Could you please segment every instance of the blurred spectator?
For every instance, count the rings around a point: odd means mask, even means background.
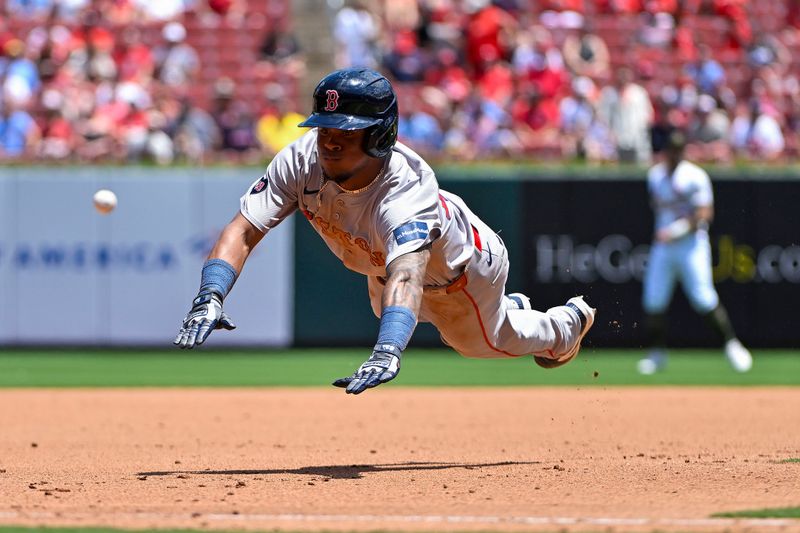
[[[357,0],[350,0],[349,4],[344,7],[335,15],[333,25],[333,34],[339,45],[336,49],[336,63],[339,68],[361,66],[373,68],[376,66],[375,44],[379,34],[379,24],[363,3]]]
[[[675,29],[673,40],[673,52],[675,60],[680,64],[685,64],[696,61],[698,56],[697,45],[698,40],[693,30],[683,23],[678,23]]]
[[[583,0],[548,0],[542,3],[542,11],[540,14],[540,21],[545,27],[558,30],[559,29],[574,30],[583,27],[585,20],[583,12],[584,4]]]
[[[131,0],[136,9],[141,13],[145,20],[166,21],[173,20],[183,13],[186,7],[184,0]]]
[[[740,50],[746,48],[752,42],[752,29],[747,15],[746,8],[747,0],[712,0],[712,8],[714,13],[725,18],[729,23],[728,39],[726,44],[727,50]]]
[[[409,30],[413,31],[419,29],[421,22],[421,16],[419,4],[417,0],[384,0],[382,4],[384,11],[383,16],[391,32],[405,31]]]
[[[720,86],[724,84],[726,76],[723,68],[720,63],[715,60],[712,55],[712,50],[707,44],[702,44],[697,47],[698,53],[698,57],[696,61],[687,65],[685,69],[686,74],[690,77],[701,92],[714,95],[718,93]]]
[[[220,132],[212,116],[206,111],[191,104],[189,98],[184,97],[180,98],[165,98],[159,102],[159,109],[163,113],[165,120],[164,130],[173,141],[176,158],[183,159],[191,163],[201,163],[210,158],[214,149],[221,144]]]
[[[440,48],[436,54],[434,66],[426,71],[425,85],[436,87],[443,91],[447,98],[454,102],[459,103],[464,101],[471,90],[472,82],[468,76],[466,70],[462,67],[458,57],[458,52],[450,47],[445,46]]]
[[[239,160],[250,156],[257,143],[254,120],[251,112],[246,103],[234,97],[236,87],[233,81],[227,78],[223,78],[216,83],[212,114],[221,134],[221,148],[228,156]]]
[[[175,150],[173,141],[164,130],[167,125],[165,116],[157,110],[151,109],[146,114],[146,128],[144,150],[144,156],[159,165],[169,165],[174,161],[175,155]]]
[[[55,5],[56,9],[54,14],[56,14],[58,19],[69,25],[77,23],[83,14],[92,7],[92,0],[56,0]]]
[[[741,155],[747,156],[758,159],[774,160],[782,155],[785,143],[780,124],[771,114],[765,113],[757,99],[752,99],[749,103],[738,106],[736,116],[731,127],[731,143],[734,149]]]
[[[564,156],[585,158],[586,154],[584,143],[587,134],[595,117],[594,105],[590,99],[594,97],[596,90],[593,82],[587,77],[579,77],[574,79],[571,85],[572,94],[562,99],[559,105],[561,143]]]
[[[430,154],[439,151],[444,143],[444,136],[439,124],[434,115],[426,111],[424,102],[415,95],[405,98],[399,108],[400,113],[399,122],[398,136],[401,141],[407,144],[413,149],[423,154]]]
[[[600,11],[622,14],[638,13],[642,11],[643,7],[641,0],[596,0],[596,3]]]
[[[294,110],[288,109],[286,96],[282,88],[276,84],[271,84],[265,90],[266,106],[256,124],[256,134],[258,141],[267,154],[272,156],[307,132],[309,128],[298,128],[298,124],[307,118]]]
[[[149,47],[142,43],[142,37],[140,29],[135,26],[129,26],[124,29],[114,51],[113,56],[117,69],[119,81],[133,81],[146,86],[152,79],[155,71],[155,60]]]
[[[0,50],[4,50],[6,43],[10,40],[14,39],[15,37],[14,33],[9,30],[8,23],[8,16],[3,16],[2,7],[0,7]]]
[[[787,107],[785,118],[785,129],[787,133],[785,137],[786,145],[786,155],[796,159],[800,154],[800,93],[795,92],[790,95],[790,101]]]
[[[653,109],[649,96],[644,88],[635,82],[633,72],[628,68],[622,68],[617,71],[616,85],[606,87],[602,90],[598,109],[600,117],[609,127],[613,134],[617,147],[618,157],[621,162],[627,162],[646,163],[650,161],[652,150],[651,141],[649,136],[650,128],[653,118]]]
[[[3,46],[4,57],[0,57],[0,76],[6,91],[13,91],[15,100],[26,102],[39,90],[41,83],[36,63],[29,57],[31,52],[26,52],[25,44],[20,39],[11,39]]]
[[[528,85],[517,97],[512,106],[512,114],[515,125],[515,129],[523,150],[532,151],[543,149],[551,149],[558,146],[559,110],[554,100],[543,95],[537,85]]]
[[[466,59],[476,75],[480,76],[487,61],[491,62],[509,58],[511,49],[513,45],[512,38],[516,28],[516,22],[510,14],[499,7],[491,4],[490,0],[464,0],[464,9],[468,16],[465,30],[466,50]]]
[[[259,48],[259,57],[255,70],[256,75],[261,79],[265,80],[288,77],[295,79],[301,78],[306,73],[306,61],[299,42],[294,32],[289,28],[274,28],[267,32]]]
[[[437,50],[441,47],[461,50],[461,45],[463,33],[463,17],[456,0],[423,0],[420,4],[420,26],[419,31],[421,43],[431,49]]]
[[[590,27],[585,26],[576,34],[572,33],[567,36],[562,47],[564,61],[572,73],[576,76],[586,76],[595,80],[608,80],[610,69],[610,58],[608,49],[604,40],[592,32]]]
[[[583,151],[588,162],[598,163],[602,163],[614,161],[617,155],[613,135],[607,125],[597,118],[596,110],[594,110],[594,118],[590,123],[588,129],[582,142]]]
[[[282,62],[292,58],[302,51],[298,40],[293,32],[279,28],[274,28],[266,32],[263,40],[259,48],[260,59],[278,62]]]
[[[747,49],[747,60],[752,69],[757,69],[769,66],[777,66],[782,73],[791,63],[791,54],[779,38],[771,34],[767,33],[758,35],[755,41],[750,44]]]
[[[559,50],[554,44],[551,33],[545,28],[538,26],[531,29],[528,37],[525,32],[519,32],[524,44],[516,49],[513,56],[514,67],[521,81],[533,84],[543,98],[551,98],[557,95],[565,85],[567,74],[564,69],[563,59]],[[532,39],[529,46],[527,42],[528,38]]]
[[[399,82],[417,82],[423,80],[428,63],[426,59],[425,55],[418,45],[417,38],[413,32],[406,30],[395,33],[392,48],[383,60],[384,65],[391,75]]]
[[[513,95],[514,91],[514,74],[508,62],[495,57],[491,57],[491,52],[488,51],[482,62],[481,73],[475,81],[478,88],[483,99],[490,100],[504,106],[509,102]]]
[[[54,4],[54,0],[6,0],[6,11],[9,16],[20,18],[43,18],[49,14],[53,8]]]
[[[495,155],[507,155],[520,154],[522,148],[514,129],[511,115],[501,106],[490,100],[483,99],[477,89],[473,88],[462,104],[456,107],[445,134],[445,148],[448,153],[464,160],[468,160]]]
[[[73,126],[64,114],[64,98],[60,92],[53,90],[48,90],[43,94],[42,103],[45,111],[41,121],[41,140],[37,149],[37,155],[45,159],[54,159],[58,160],[70,158],[76,146],[77,140]]]
[[[20,158],[34,151],[36,143],[40,135],[39,129],[31,115],[25,109],[26,101],[21,101],[6,91],[0,109],[0,159],[7,159]]]
[[[730,161],[731,151],[729,142],[731,122],[726,112],[718,107],[716,101],[712,96],[706,94],[699,96],[696,110],[696,114],[688,130],[689,139],[691,143],[687,148],[687,154],[693,154],[693,158],[702,161],[722,163]]]
[[[670,13],[661,11],[645,11],[639,15],[640,19],[640,25],[638,35],[639,42],[648,47],[659,48],[665,48],[671,44],[673,39],[675,28],[675,21],[673,17]]]
[[[657,153],[661,152],[665,149],[669,135],[677,128],[684,128],[688,121],[688,115],[676,105],[678,100],[678,93],[675,87],[671,86],[663,87],[661,92],[654,100],[654,116],[650,131],[652,152]]]
[[[99,13],[93,10],[88,10],[80,14],[80,24],[74,28],[67,44],[68,56],[65,61],[64,68],[68,70],[71,76],[81,79],[88,79],[95,81],[104,79],[109,80],[116,77],[116,65],[110,55],[113,48],[114,36],[110,31],[101,26],[102,20]]]
[[[162,35],[167,44],[156,49],[155,54],[155,61],[157,77],[161,82],[171,87],[188,86],[193,82],[199,70],[199,58],[194,48],[184,42],[186,35],[186,31],[183,25],[177,22],[170,22],[163,27]]]

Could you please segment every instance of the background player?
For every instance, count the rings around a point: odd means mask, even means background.
[[[550,369],[570,361],[578,352],[582,338],[593,325],[595,311],[580,297],[571,298],[566,304],[541,312],[533,310],[525,295],[504,295],[509,262],[503,241],[455,195],[439,189],[433,170],[414,152],[396,140],[398,115],[396,96],[388,80],[371,69],[353,68],[330,73],[315,88],[313,114],[300,125],[314,128],[278,154],[265,173],[240,200],[240,211],[222,232],[202,270],[201,288],[174,342],[186,349],[203,343],[212,329],[235,327],[222,310],[223,302],[253,248],[269,230],[299,208],[334,254],[350,269],[366,275],[372,309],[380,319],[378,337],[371,356],[353,375],[333,382],[356,394],[394,378],[399,370],[401,356],[419,319],[435,324],[444,342],[465,356],[484,358],[515,357],[532,354],[539,365]]]
[[[649,355],[638,363],[639,373],[652,374],[664,368],[667,362],[666,345],[666,312],[671,300],[676,281],[680,281],[689,302],[725,340],[725,353],[732,367],[739,372],[747,372],[752,366],[752,355],[737,339],[725,308],[721,305],[716,291],[713,285],[708,227],[713,217],[713,194],[709,176],[704,170],[683,158],[686,141],[685,133],[675,128],[667,135],[664,161],[653,166],[648,172],[647,184],[655,219],[654,241],[652,245],[644,281],[643,300],[650,351]]]

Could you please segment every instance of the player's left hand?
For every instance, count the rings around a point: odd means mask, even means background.
[[[345,388],[348,394],[359,394],[363,391],[394,379],[399,372],[400,366],[401,350],[394,346],[378,344],[374,349],[369,359],[362,364],[352,376],[338,379],[333,382],[334,386]]]
[[[193,302],[193,306],[182,322],[182,326],[173,343],[184,349],[191,349],[202,344],[214,329],[223,329],[232,330],[236,327],[228,316],[222,309],[222,301],[219,295],[213,292],[199,293]]]

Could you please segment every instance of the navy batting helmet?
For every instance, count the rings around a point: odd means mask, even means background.
[[[370,157],[381,158],[387,156],[396,142],[398,127],[398,113],[397,98],[389,81],[379,73],[367,68],[347,68],[330,73],[322,79],[315,89],[313,112],[299,127],[318,127],[347,130],[367,129],[364,150]]]

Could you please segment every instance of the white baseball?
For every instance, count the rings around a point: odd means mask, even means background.
[[[93,196],[94,207],[102,214],[107,214],[114,210],[117,204],[117,197],[113,191],[106,189],[99,189]]]

